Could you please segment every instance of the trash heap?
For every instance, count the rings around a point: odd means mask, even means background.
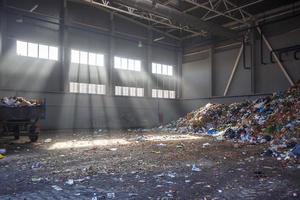
[[[40,103],[36,100],[28,100],[23,97],[17,97],[14,96],[10,97],[4,97],[1,99],[0,100],[0,106],[14,107],[29,106],[33,106],[40,105]]]
[[[207,105],[189,113],[186,116],[159,128],[162,131],[169,131],[181,133],[192,133],[216,136],[219,138],[234,140],[240,142],[247,142],[255,144],[260,143],[271,142],[271,147],[269,150],[272,155],[279,154],[276,152],[280,149],[289,148],[297,148],[298,143],[298,154],[300,157],[299,135],[300,137],[300,81],[296,85],[283,92],[275,93],[271,96],[262,97],[253,101],[246,101],[238,103],[233,103],[229,105],[221,104],[214,104],[208,103]]]

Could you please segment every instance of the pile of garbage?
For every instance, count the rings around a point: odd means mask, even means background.
[[[283,92],[274,93],[273,95],[259,98],[253,101],[246,101],[238,103],[233,103],[229,105],[221,104],[214,104],[208,103],[207,105],[189,113],[186,116],[159,128],[162,131],[168,131],[180,133],[192,133],[216,136],[220,139],[228,139],[240,142],[246,142],[255,144],[269,142],[271,143],[271,147],[268,151],[273,155],[280,156],[279,150],[288,148],[289,149],[294,148],[293,151],[295,155],[300,156],[299,135],[300,137],[300,81],[296,85]]]
[[[33,106],[40,105],[40,102],[37,100],[30,100],[26,99],[23,97],[17,97],[13,96],[11,97],[4,97],[1,99],[0,100],[0,106],[14,107],[27,106]]]

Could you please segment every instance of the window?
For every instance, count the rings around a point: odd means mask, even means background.
[[[74,63],[79,63],[79,51],[75,50],[71,50],[71,62]]]
[[[123,96],[129,96],[129,88],[127,87],[123,87]]]
[[[173,66],[170,66],[169,64],[168,69],[168,74],[169,76],[173,76]]]
[[[152,73],[155,74],[160,74],[169,76],[173,76],[173,66],[169,65],[154,63],[152,63]]]
[[[80,64],[84,64],[87,65],[88,63],[88,53],[83,51],[80,51]]]
[[[115,86],[115,95],[119,96],[122,95],[122,87],[120,86]]]
[[[156,63],[152,63],[152,73],[156,74],[157,72],[157,64]]]
[[[163,98],[169,98],[169,91],[168,90],[164,90],[163,93]]]
[[[58,60],[58,48],[57,47],[49,46],[49,59],[52,60]]]
[[[94,53],[89,53],[89,65],[96,65],[96,54]]]
[[[106,85],[96,85],[96,94],[105,94],[106,93],[105,86]]]
[[[121,58],[119,57],[114,57],[114,67],[118,69],[121,69]]]
[[[103,67],[104,65],[104,55],[100,54],[98,54],[90,52],[75,50],[71,50],[71,62],[73,63],[86,65],[95,66],[99,66]]]
[[[37,58],[38,56],[38,44],[32,43],[28,43],[28,57],[32,57]]]
[[[27,56],[27,42],[17,41],[17,55],[23,56]]]
[[[104,65],[104,55],[102,54],[96,54],[96,66],[100,66],[103,67]]]
[[[135,71],[141,71],[141,61],[137,60],[135,60],[135,66],[134,64]]]
[[[94,94],[100,94],[104,95],[105,93],[105,85],[91,84],[86,83],[82,83],[70,82],[69,87],[69,91],[72,93],[77,93]]]
[[[157,64],[156,67],[157,65],[157,71],[156,69],[157,73],[158,74],[162,74],[162,69],[161,64]]]
[[[128,62],[128,69],[131,70],[135,70],[135,61],[133,59],[129,59]]]
[[[40,43],[39,48],[39,58],[47,59],[48,57],[48,46],[46,45],[41,45]]]
[[[169,98],[174,99],[175,99],[175,91],[169,91]]]
[[[175,99],[175,91],[171,90],[164,90],[156,89],[152,89],[152,97],[155,98],[162,98],[171,99]]]
[[[91,94],[96,94],[96,84],[88,84],[89,90],[88,88],[88,93]]]
[[[156,89],[152,89],[152,97],[155,98],[157,97],[157,90]]]
[[[115,95],[118,96],[132,96],[143,97],[144,95],[144,88],[129,87],[119,86],[115,86]]]
[[[130,96],[136,96],[136,88],[132,87],[130,89]]]
[[[127,69],[127,65],[128,61],[126,58],[121,58],[121,69]]]
[[[114,68],[119,69],[121,69],[133,71],[141,71],[141,62],[142,61],[138,60],[123,58],[115,56],[114,59]]]
[[[137,96],[139,97],[143,97],[144,95],[144,88],[137,88]]]
[[[19,41],[17,41],[16,44],[16,51],[17,55],[21,56],[25,56],[34,58],[38,58],[52,60],[58,60],[58,47],[51,46],[35,43]]]
[[[74,82],[70,82],[69,91],[72,93],[78,93],[79,92],[78,87],[78,83]]]
[[[161,95],[163,95],[162,91],[163,92],[162,90],[157,90],[157,96],[158,98],[162,98],[163,96]]]
[[[88,84],[86,83],[79,83],[79,93],[88,93]]]
[[[162,65],[162,74],[164,75],[168,75],[168,66],[166,65]]]

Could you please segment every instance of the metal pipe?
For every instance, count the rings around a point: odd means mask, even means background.
[[[292,87],[294,84],[294,82],[293,81],[285,69],[283,65],[280,61],[276,54],[273,52],[273,56],[275,59],[279,67],[283,73],[290,84]],[[272,47],[271,46],[269,42],[266,38],[262,33],[260,28],[258,27],[257,26],[257,30],[261,36],[262,36],[263,40],[267,46],[269,50],[269,51],[273,51]]]
[[[234,66],[231,73],[229,80],[227,84],[224,92],[224,96],[226,96],[228,92],[228,90],[232,81],[234,75],[239,63],[242,52],[244,47],[244,43],[242,43],[240,49],[238,53],[238,55],[235,61]]]

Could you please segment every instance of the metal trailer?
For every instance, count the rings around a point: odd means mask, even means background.
[[[28,136],[31,142],[35,142],[38,140],[39,130],[37,127],[37,122],[41,119],[45,119],[46,109],[45,105],[45,101],[41,101],[40,105],[26,106],[18,106],[14,107],[4,106],[0,105],[0,136],[14,136],[15,139],[19,139],[20,136]]]

